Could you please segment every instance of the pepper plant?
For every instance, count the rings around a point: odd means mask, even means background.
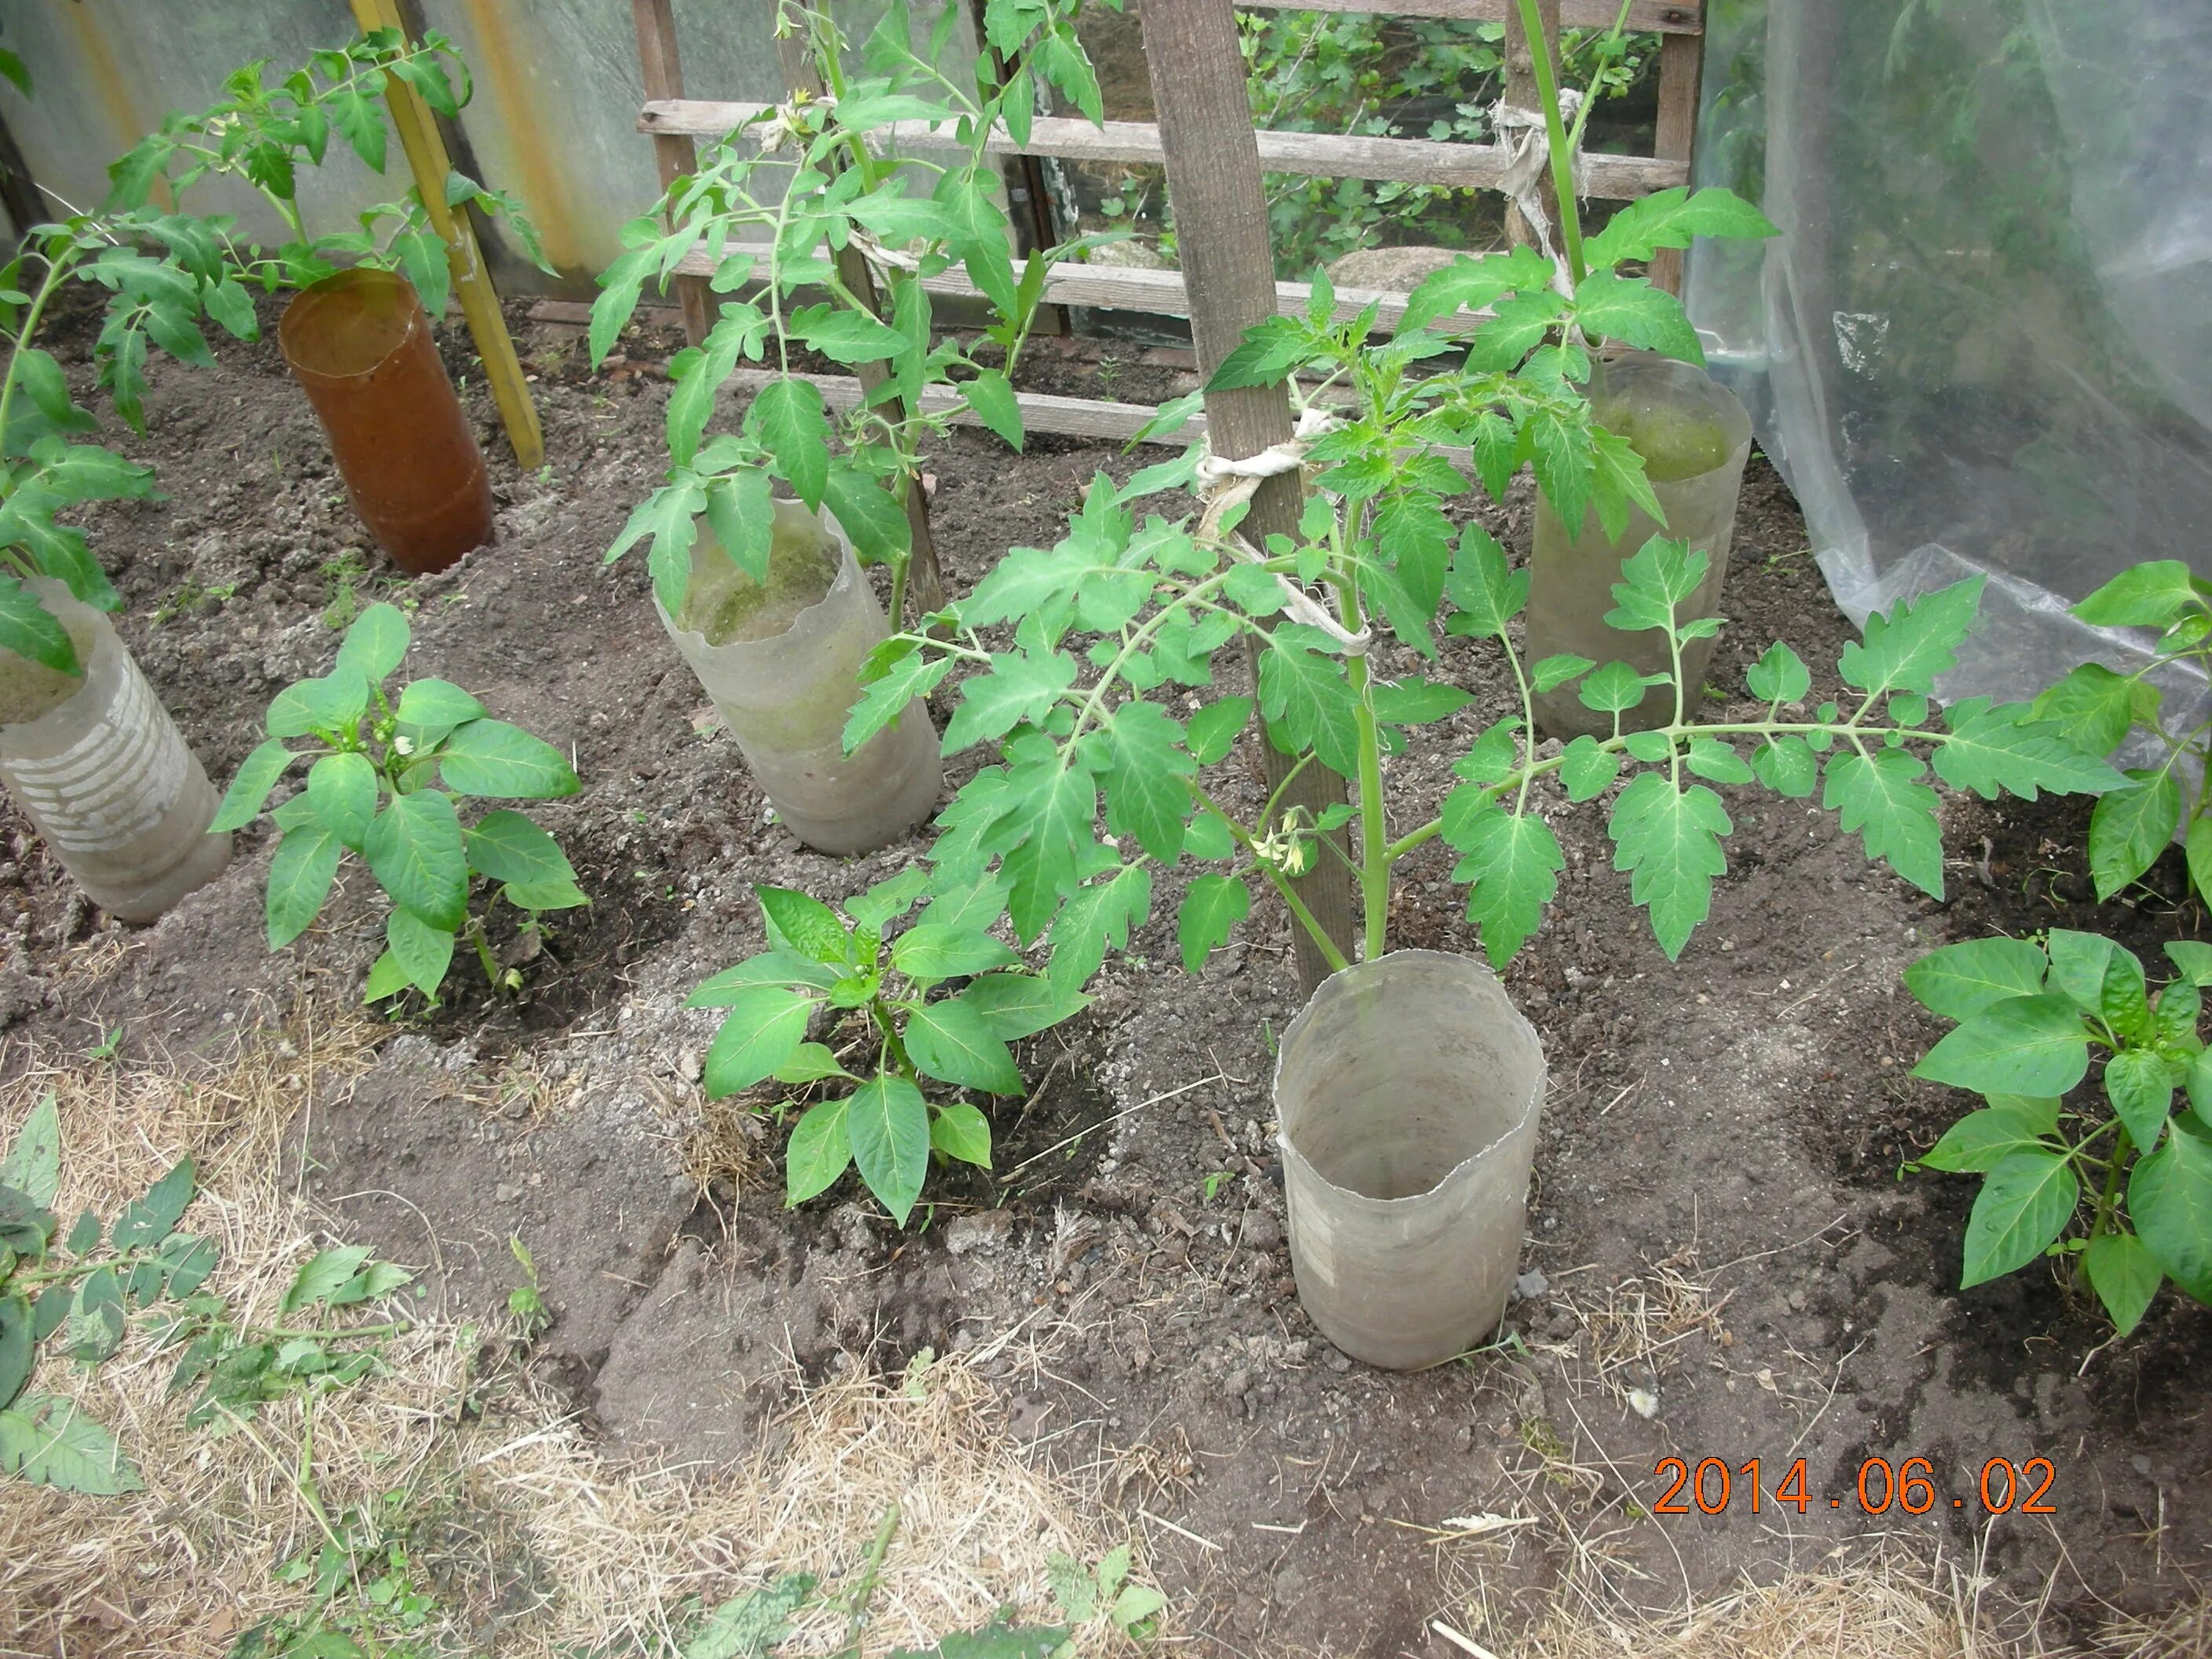
[[[792,1132],[787,1161],[787,1201],[794,1206],[830,1188],[851,1167],[900,1224],[913,1209],[933,1158],[991,1167],[990,1121],[971,1102],[942,1097],[946,1088],[994,1096],[1020,1095],[1024,1086],[1008,1044],[1064,1020],[1087,1003],[1082,994],[1020,969],[1021,957],[986,928],[1002,911],[1004,893],[988,883],[934,898],[886,946],[885,931],[920,902],[929,872],[916,866],[844,902],[844,915],[805,893],[757,884],[770,948],[708,980],[686,1006],[727,1010],[704,1063],[702,1085],[714,1098],[770,1080],[797,1090],[827,1085],[826,1095],[804,1109]],[[838,1051],[806,1036],[817,1014],[854,1024]]]
[[[548,799],[576,793],[581,784],[560,751],[519,727],[491,718],[476,697],[443,678],[416,679],[391,696],[385,686],[406,656],[410,629],[397,607],[372,605],[348,628],[331,672],[286,687],[268,707],[265,740],[243,761],[210,827],[215,832],[241,828],[260,816],[275,786],[301,759],[312,761],[304,787],[270,812],[280,835],[267,878],[265,907],[269,946],[281,950],[304,932],[323,908],[346,853],[357,854],[391,900],[386,950],[371,969],[364,996],[374,1002],[416,988],[434,1005],[459,939],[467,940],[494,989],[516,989],[520,980],[493,957],[483,911],[471,903],[477,877],[488,879],[535,929],[542,914],[587,903],[570,863],[551,836],[520,811],[498,807],[464,824],[459,807],[477,799]],[[304,738],[313,746],[295,750],[289,741]]]
[[[1011,381],[1053,263],[1102,236],[1032,252],[1018,269],[987,140],[1000,127],[1026,143],[1041,76],[1097,122],[1103,117],[1099,87],[1073,28],[1079,0],[987,0],[986,39],[1009,67],[1001,82],[988,54],[975,64],[974,95],[944,70],[960,9],[944,6],[923,54],[915,52],[907,0],[892,0],[850,68],[852,50],[829,13],[781,0],[776,33],[802,39],[826,91],[769,107],[702,153],[697,167],[622,233],[626,251],[603,275],[588,337],[594,364],[605,360],[649,282],[664,289],[686,258],[703,258],[721,301],[705,341],[671,360],[667,482],[637,507],[608,554],[610,562],[645,539],[657,596],[672,617],[681,612],[699,516],[744,571],[766,580],[773,489],[780,483],[815,511],[828,504],[864,562],[890,567],[894,618],[902,610],[912,541],[902,503],[922,469],[922,448],[951,418],[921,408],[924,388],[944,385],[981,425],[1018,448],[1024,429]],[[937,337],[927,281],[958,264],[995,317],[969,342]],[[862,404],[834,424],[818,387],[792,367],[799,349],[881,377]],[[704,436],[719,394],[745,361],[771,367],[737,432]],[[894,126],[931,129],[931,154],[887,158],[878,149]],[[880,304],[858,290],[830,253],[859,250]]]
[[[2212,945],[2173,941],[2165,948],[2179,975],[2153,995],[2140,959],[2103,935],[2056,928],[2039,939],[1985,939],[1950,945],[1923,957],[1905,971],[1905,985],[1929,1012],[1957,1024],[1917,1066],[1912,1075],[1973,1091],[1985,1099],[1910,1167],[1982,1176],[1964,1239],[1962,1287],[1972,1287],[2051,1256],[2068,1264],[2074,1282],[2094,1292],[2122,1336],[2135,1329],[2166,1279],[2201,1303],[2212,1304],[2212,1060],[2199,1033],[2202,987],[2212,983]],[[2102,1057],[2095,1090],[2084,1089],[2095,1055]]]
[[[2120,574],[2072,607],[2071,615],[2094,626],[2159,629],[2150,659],[2130,674],[2120,674],[2095,661],[2081,663],[2036,699],[2037,714],[2059,723],[2083,749],[2108,757],[2137,732],[2164,753],[2157,764],[2129,769],[2125,786],[2103,795],[2092,813],[2087,848],[2091,872],[2100,900],[2107,900],[2140,878],[2179,833],[2184,843],[2190,882],[2200,896],[2212,902],[2212,781],[2206,763],[2212,757],[2212,720],[2167,723],[2162,690],[2148,678],[2160,670],[2179,667],[2201,675],[2212,668],[2212,586],[2179,559],[2142,562]]]

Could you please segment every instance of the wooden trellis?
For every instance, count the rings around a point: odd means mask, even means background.
[[[1687,183],[1695,125],[1704,19],[1702,0],[1632,0],[1628,27],[1661,35],[1656,139],[1652,156],[1583,154],[1577,165],[1583,189],[1592,198],[1625,201]],[[1498,146],[1367,136],[1261,131],[1255,136],[1266,172],[1475,189],[1498,187],[1506,164]],[[720,139],[770,106],[684,97],[667,0],[633,0],[647,95],[638,129],[654,138],[665,179],[689,167],[695,139]],[[1048,304],[1179,317],[1190,315],[1189,294],[1181,272],[1068,262],[1052,266],[1042,296]],[[1101,129],[1083,119],[1039,116],[1023,147],[1000,131],[988,145],[994,155],[1086,162],[1163,164],[1165,159],[1158,124],[1109,121]],[[1019,402],[1030,430],[1106,440],[1127,440],[1153,415],[1149,406],[1023,392]],[[1239,0],[1256,8],[1503,21],[1510,0]],[[1373,302],[1386,331],[1404,314],[1405,294],[1358,288],[1336,289],[1337,314],[1348,318]],[[1561,21],[1569,27],[1608,27],[1618,15],[1617,0],[1561,0]],[[894,152],[949,147],[949,141],[917,125],[884,129],[882,141]],[[956,267],[924,283],[934,297],[976,300],[981,295]],[[1285,314],[1303,312],[1311,292],[1306,283],[1277,283],[1276,303]],[[1662,286],[1679,289],[1681,256],[1669,250],[1653,261],[1652,276]],[[863,388],[849,377],[822,377],[817,381],[831,402],[858,400]],[[695,252],[677,268],[694,279],[712,271],[705,254]],[[686,298],[687,325],[699,301]]]

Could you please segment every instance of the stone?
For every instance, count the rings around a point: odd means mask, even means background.
[[[1336,286],[1409,293],[1434,271],[1448,267],[1466,254],[1466,251],[1425,245],[1359,249],[1342,256],[1328,266],[1328,275]]]

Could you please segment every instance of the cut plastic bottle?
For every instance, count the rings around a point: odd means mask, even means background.
[[[26,582],[70,635],[85,673],[79,680],[0,648],[0,779],[64,866],[100,908],[127,921],[149,922],[226,868],[233,849],[229,834],[207,834],[219,800],[203,768],[105,615],[72,599],[63,584],[40,577]]]
[[[484,462],[412,285],[391,271],[355,268],[324,279],[302,290],[288,307],[278,328],[281,350],[325,430],[356,512],[397,565],[415,575],[441,570],[493,537],[493,500]]]
[[[803,842],[823,852],[850,855],[873,850],[909,834],[933,814],[943,783],[938,734],[919,699],[849,757],[842,752],[842,737],[849,711],[861,695],[859,665],[888,632],[884,614],[841,529],[793,501],[778,501],[767,585],[757,584],[732,561],[702,517],[692,553],[693,574],[680,621],[655,604],[672,638],[703,685],[779,817]]]
[[[1347,1355],[1385,1369],[1411,1370],[1471,1350],[1499,1323],[1516,1275],[1547,1068],[1540,1039],[1488,969],[1470,957],[1407,950],[1340,970],[1323,982],[1280,1041],[1273,1097],[1283,1146],[1289,1239],[1300,1302],[1323,1334]]]
[[[1596,363],[1588,391],[1597,424],[1626,439],[1645,462],[1646,474],[1667,519],[1664,527],[1635,507],[1621,538],[1607,539],[1593,510],[1586,508],[1579,533],[1571,536],[1540,492],[1537,505],[1526,624],[1527,658],[1531,663],[1561,653],[1626,664],[1643,674],[1673,672],[1668,643],[1662,630],[1621,631],[1606,624],[1621,564],[1655,535],[1683,541],[1708,556],[1709,569],[1698,590],[1677,610],[1680,620],[1717,616],[1752,431],[1748,417],[1736,397],[1695,366],[1653,354],[1636,353]],[[1580,702],[1577,681],[1534,697],[1536,724],[1547,737],[1611,736],[1613,717]],[[1673,690],[1661,685],[1620,717],[1624,732],[1668,724],[1675,712]],[[1710,636],[1686,642],[1681,666],[1687,709],[1698,707],[1715,640]]]

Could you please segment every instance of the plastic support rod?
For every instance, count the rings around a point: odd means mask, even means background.
[[[1209,378],[1248,330],[1277,313],[1272,251],[1257,142],[1251,121],[1243,59],[1230,0],[1146,0],[1142,14],[1145,53],[1153,90],[1170,197],[1177,223],[1206,229],[1182,240],[1181,254],[1200,374]],[[1288,392],[1280,386],[1206,392],[1207,433],[1216,455],[1247,459],[1293,436]],[[1346,860],[1322,850],[1293,885],[1317,926],[1349,960],[1359,938],[1350,870]],[[1314,763],[1291,776],[1295,760],[1263,738],[1261,749],[1270,793],[1280,791],[1281,805],[1316,815],[1347,799],[1346,780]],[[1276,533],[1296,536],[1304,492],[1300,476],[1293,471],[1264,481],[1254,498],[1244,531],[1256,544]],[[1309,995],[1331,971],[1325,953],[1303,927],[1291,930],[1301,989]],[[1247,638],[1256,685],[1259,652]]]
[[[544,465],[544,446],[539,419],[470,220],[447,208],[445,183],[453,169],[431,112],[414,91],[396,77],[387,77],[386,100],[431,227],[446,244],[453,284],[519,465],[526,471]],[[362,29],[392,28],[407,32],[396,0],[349,0],[353,15]]]

